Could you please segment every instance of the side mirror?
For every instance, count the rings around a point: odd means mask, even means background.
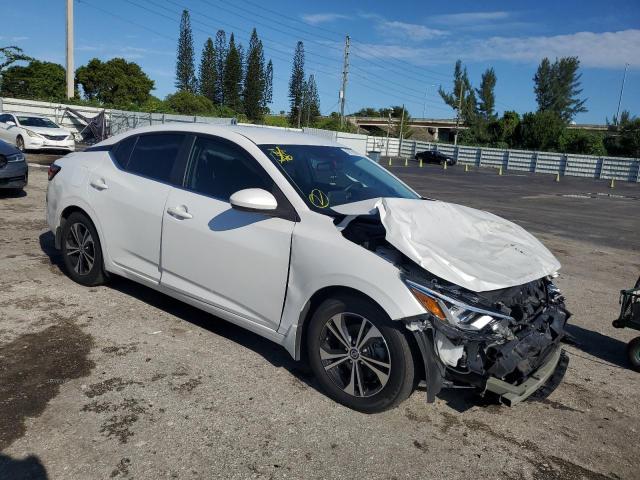
[[[9,126],[16,126],[15,122],[14,122],[10,120],[5,123]]]
[[[238,191],[231,195],[230,200],[232,208],[243,211],[252,212],[263,213],[275,210],[277,207],[277,202],[274,196],[269,192],[265,190],[257,188],[251,188]]]

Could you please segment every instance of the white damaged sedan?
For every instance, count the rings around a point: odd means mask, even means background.
[[[563,375],[567,362],[560,345],[569,314],[552,279],[560,266],[554,256],[537,240],[519,226],[485,212],[422,197],[379,165],[350,149],[325,138],[267,128],[192,124],[151,127],[130,131],[56,161],[49,170],[46,216],[70,278],[86,286],[103,284],[112,274],[124,276],[248,329],[283,346],[297,360],[308,361],[322,389],[334,400],[362,412],[377,412],[393,407],[408,397],[421,380],[425,382],[427,401],[432,401],[442,388],[472,388],[483,394],[489,392],[510,404],[523,400],[536,391],[549,392]]]

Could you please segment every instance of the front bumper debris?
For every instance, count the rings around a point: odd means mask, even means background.
[[[512,405],[524,400],[545,385],[549,386],[555,378],[556,384],[551,387],[551,392],[565,373],[568,358],[559,344],[565,336],[564,327],[570,315],[563,305],[550,305],[533,318],[511,338],[507,339],[495,332],[471,331],[461,329],[427,315],[420,315],[405,320],[406,327],[413,333],[423,358],[427,391],[427,402],[433,402],[442,388],[473,388],[480,393],[490,392],[499,396],[502,403]],[[464,354],[455,366],[447,365],[438,351],[437,338],[445,338],[453,348],[463,348]]]
[[[502,402],[509,406],[512,406],[526,399],[541,388],[544,385],[557,373],[563,377],[569,359],[564,355],[561,346],[556,346],[549,356],[544,364],[534,372],[525,381],[518,385],[514,385],[494,377],[488,377],[486,384],[486,390],[499,396]],[[561,359],[564,359],[563,363],[559,369]]]

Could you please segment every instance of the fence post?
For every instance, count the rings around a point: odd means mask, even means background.
[[[605,158],[601,157],[599,159],[599,165],[600,167],[598,171],[598,175],[597,177],[598,179],[602,179],[602,174],[604,169],[605,163]]]
[[[534,174],[537,170],[538,156],[538,152],[533,152],[532,161],[532,171]]]
[[[482,158],[483,150],[482,148],[478,148],[478,151],[476,156],[477,160],[477,167],[481,167],[482,163]]]
[[[459,155],[459,146],[456,146],[455,149],[454,158],[457,164],[458,161]]]
[[[504,160],[504,168],[506,172],[509,168],[510,150],[507,150],[506,153]]]

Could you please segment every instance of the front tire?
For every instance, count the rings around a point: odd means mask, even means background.
[[[62,253],[64,266],[69,277],[77,283],[87,286],[95,286],[104,284],[106,277],[104,270],[101,246],[97,232],[91,220],[84,214],[80,212],[74,212],[68,218],[62,227]]]
[[[414,389],[416,376],[414,359],[406,335],[394,325],[383,310],[372,302],[354,295],[344,295],[323,301],[311,318],[307,337],[307,346],[310,365],[322,388],[330,398],[350,408],[366,413],[377,413],[394,407],[406,399]]]

